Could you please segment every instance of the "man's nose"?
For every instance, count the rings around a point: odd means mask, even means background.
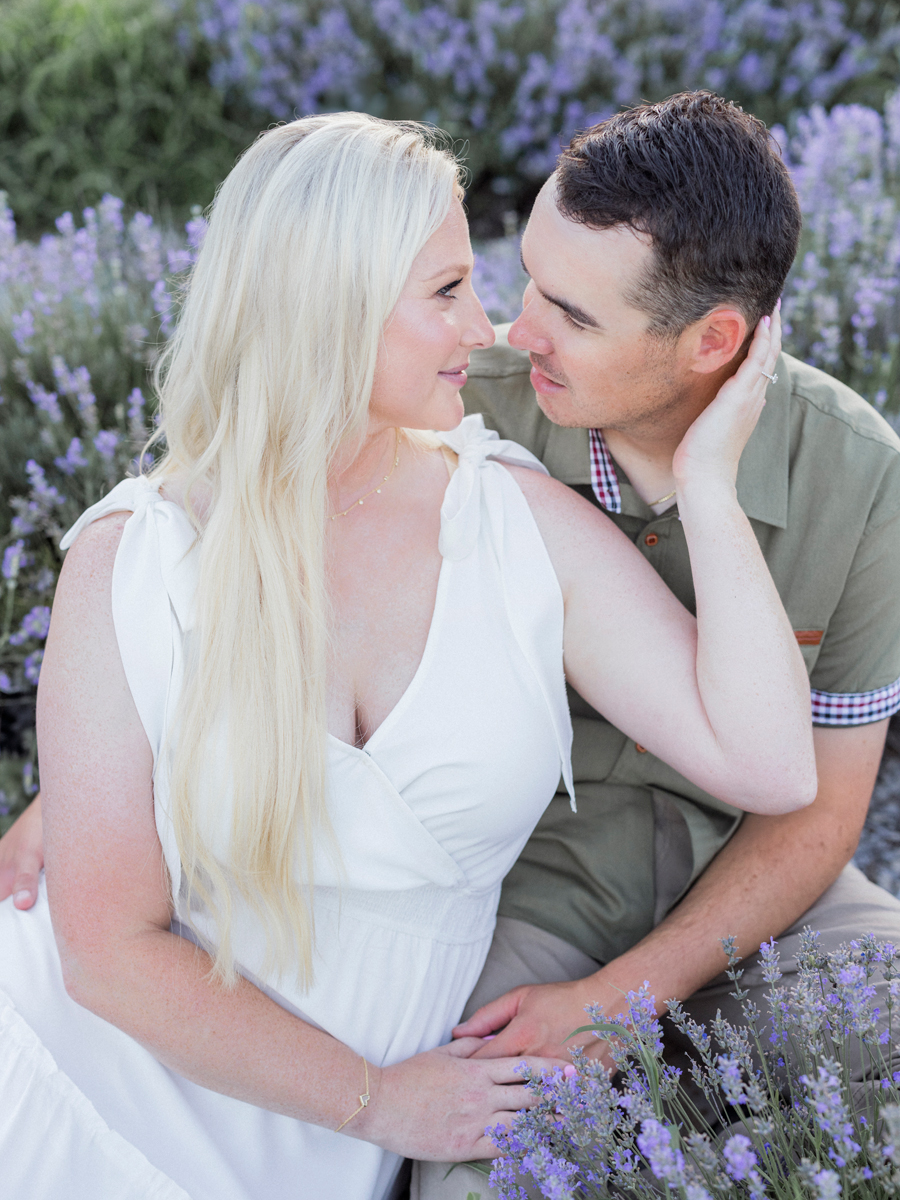
[[[513,347],[543,356],[549,356],[553,351],[552,341],[544,335],[539,326],[539,317],[536,310],[539,306],[532,304],[536,291],[534,283],[530,281],[525,290],[523,298],[523,311],[511,326],[508,335],[509,344]]]

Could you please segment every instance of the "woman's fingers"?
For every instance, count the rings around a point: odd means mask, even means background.
[[[489,1076],[494,1083],[507,1085],[521,1082],[523,1077],[522,1064],[526,1065],[533,1075],[539,1077],[543,1074],[567,1065],[568,1060],[530,1057],[512,1057],[493,1059],[479,1059],[478,1061],[490,1065]]]
[[[40,797],[37,797],[0,841],[0,901],[12,894],[15,907],[22,910],[31,908],[37,899],[39,875],[43,865],[43,845]]]

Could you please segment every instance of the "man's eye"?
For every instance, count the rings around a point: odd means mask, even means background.
[[[449,296],[452,291],[464,281],[460,278],[453,282],[446,285],[439,289],[437,294],[443,296]]]
[[[563,310],[562,314],[565,321],[568,325],[577,330],[584,331],[584,327],[573,319],[568,313]]]

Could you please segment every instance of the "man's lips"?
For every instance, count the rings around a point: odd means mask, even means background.
[[[566,390],[565,385],[559,383],[548,376],[542,371],[532,362],[530,376],[531,384],[535,391],[541,394],[554,394]]]

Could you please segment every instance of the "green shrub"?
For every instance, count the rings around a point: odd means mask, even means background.
[[[239,152],[265,123],[265,119],[227,106],[208,78],[211,65],[207,44],[171,5],[160,0],[4,0],[0,6],[0,189],[6,190],[23,232],[29,235],[50,227],[60,212],[95,204],[107,191],[123,198],[128,205],[181,222],[193,204],[207,204]]]

